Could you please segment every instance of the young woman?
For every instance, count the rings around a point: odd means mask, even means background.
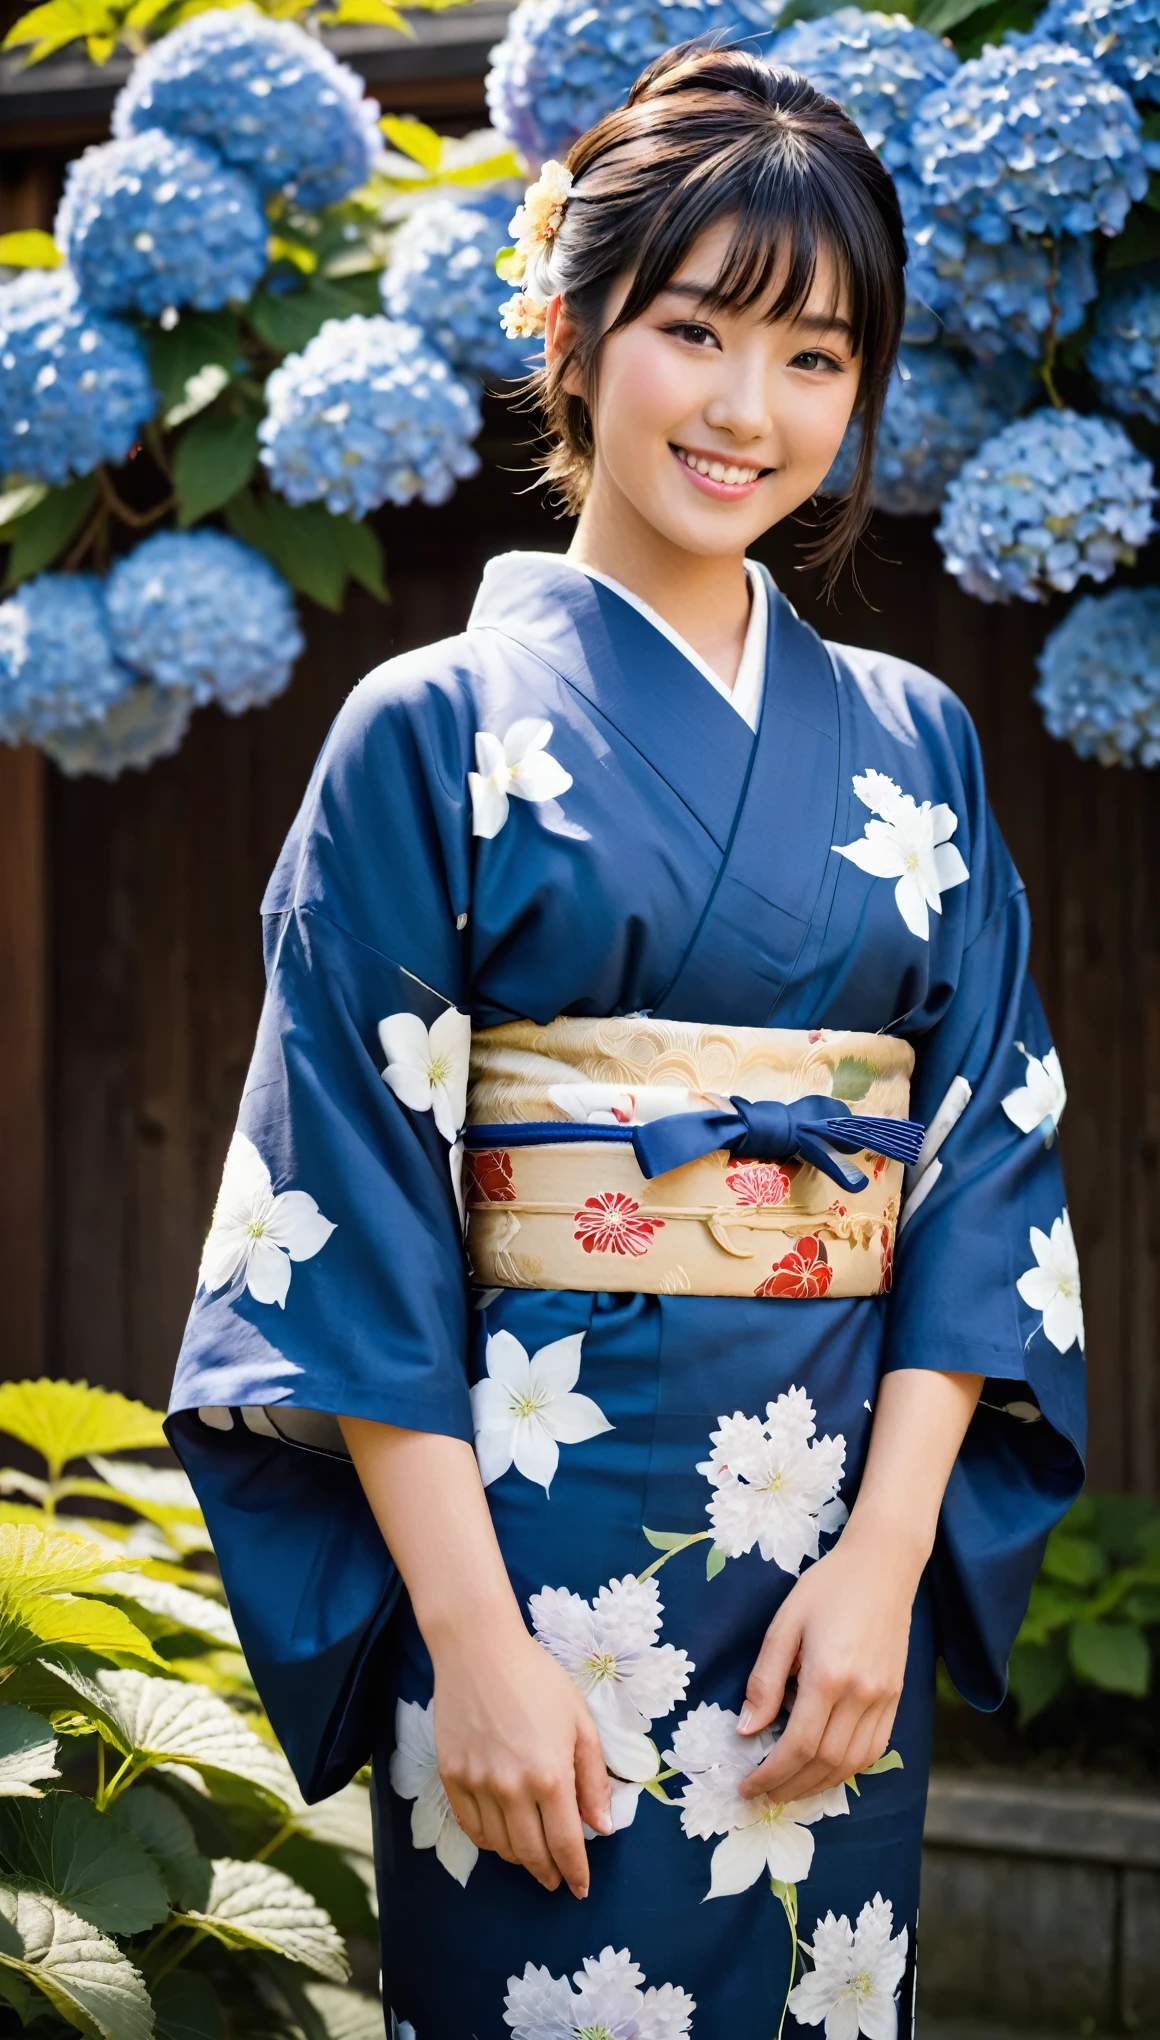
[[[825,551],[840,563],[866,517],[874,435],[903,317],[905,249],[892,181],[846,117],[802,80],[742,54],[674,52],[530,191],[519,222],[517,332],[545,327],[544,401],[555,481],[579,516],[568,553],[492,560],[464,635],[388,663],[355,689],[332,730],[264,903],[269,993],[177,1374],[171,1433],[203,1500],[255,1678],[307,1794],[331,1792],[373,1754],[386,2002],[421,2040],[761,2040],[824,2021],[830,2040],[888,2040],[910,2011],[935,1654],[974,1705],[994,1708],[1045,1536],[1080,1480],[1082,1323],[1054,1137],[1063,1085],[1027,969],[1027,906],[986,804],[977,744],[965,711],[934,679],[889,657],[821,643],[745,550],[816,492],[856,411],[862,455]]]

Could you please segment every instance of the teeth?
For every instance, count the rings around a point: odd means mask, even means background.
[[[728,464],[718,460],[710,460],[702,456],[695,456],[678,447],[678,456],[690,469],[719,484],[738,486],[751,484],[759,478],[760,470],[753,467]]]

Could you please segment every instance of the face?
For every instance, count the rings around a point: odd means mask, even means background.
[[[745,312],[715,310],[706,299],[728,253],[733,223],[721,220],[696,241],[666,290],[629,326],[608,334],[601,352],[593,413],[595,456],[590,502],[606,511],[634,514],[678,548],[700,555],[734,555],[812,496],[833,462],[856,401],[860,362],[853,348],[845,297],[833,258],[821,256],[809,298],[794,318],[771,323],[766,315],[777,294],[777,277],[765,300]],[[548,360],[571,339],[565,309],[558,299],[548,308]],[[606,310],[606,331],[627,299],[629,277],[617,283]]]

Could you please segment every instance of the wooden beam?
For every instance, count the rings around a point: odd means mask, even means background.
[[[47,933],[48,899],[45,802],[46,767],[42,755],[28,747],[15,750],[0,746],[0,1378],[14,1379],[43,1372],[47,1363],[48,1011]]]

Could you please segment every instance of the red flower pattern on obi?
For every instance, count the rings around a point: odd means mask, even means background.
[[[469,1197],[488,1202],[500,1202],[515,1201],[516,1193],[513,1182],[511,1156],[507,1150],[468,1151],[466,1158],[469,1190]]]
[[[872,1172],[872,1180],[877,1182],[886,1169],[887,1163],[887,1157],[878,1154],[874,1161]]]
[[[826,1295],[833,1278],[833,1268],[828,1261],[824,1244],[818,1236],[806,1235],[799,1239],[797,1247],[775,1263],[770,1275],[754,1292],[758,1297],[816,1298]]]
[[[882,1292],[889,1292],[892,1287],[893,1245],[889,1228],[884,1226],[881,1233],[881,1264]]]
[[[789,1195],[790,1177],[786,1171],[773,1164],[744,1164],[731,1172],[725,1178],[727,1187],[734,1191],[740,1205],[751,1207],[767,1207],[781,1205]]]
[[[606,1192],[586,1200],[583,1209],[575,1214],[576,1231],[574,1236],[588,1253],[607,1252],[635,1257],[643,1256],[651,1244],[654,1230],[664,1225],[663,1220],[641,1216],[639,1203],[622,1192]]]

